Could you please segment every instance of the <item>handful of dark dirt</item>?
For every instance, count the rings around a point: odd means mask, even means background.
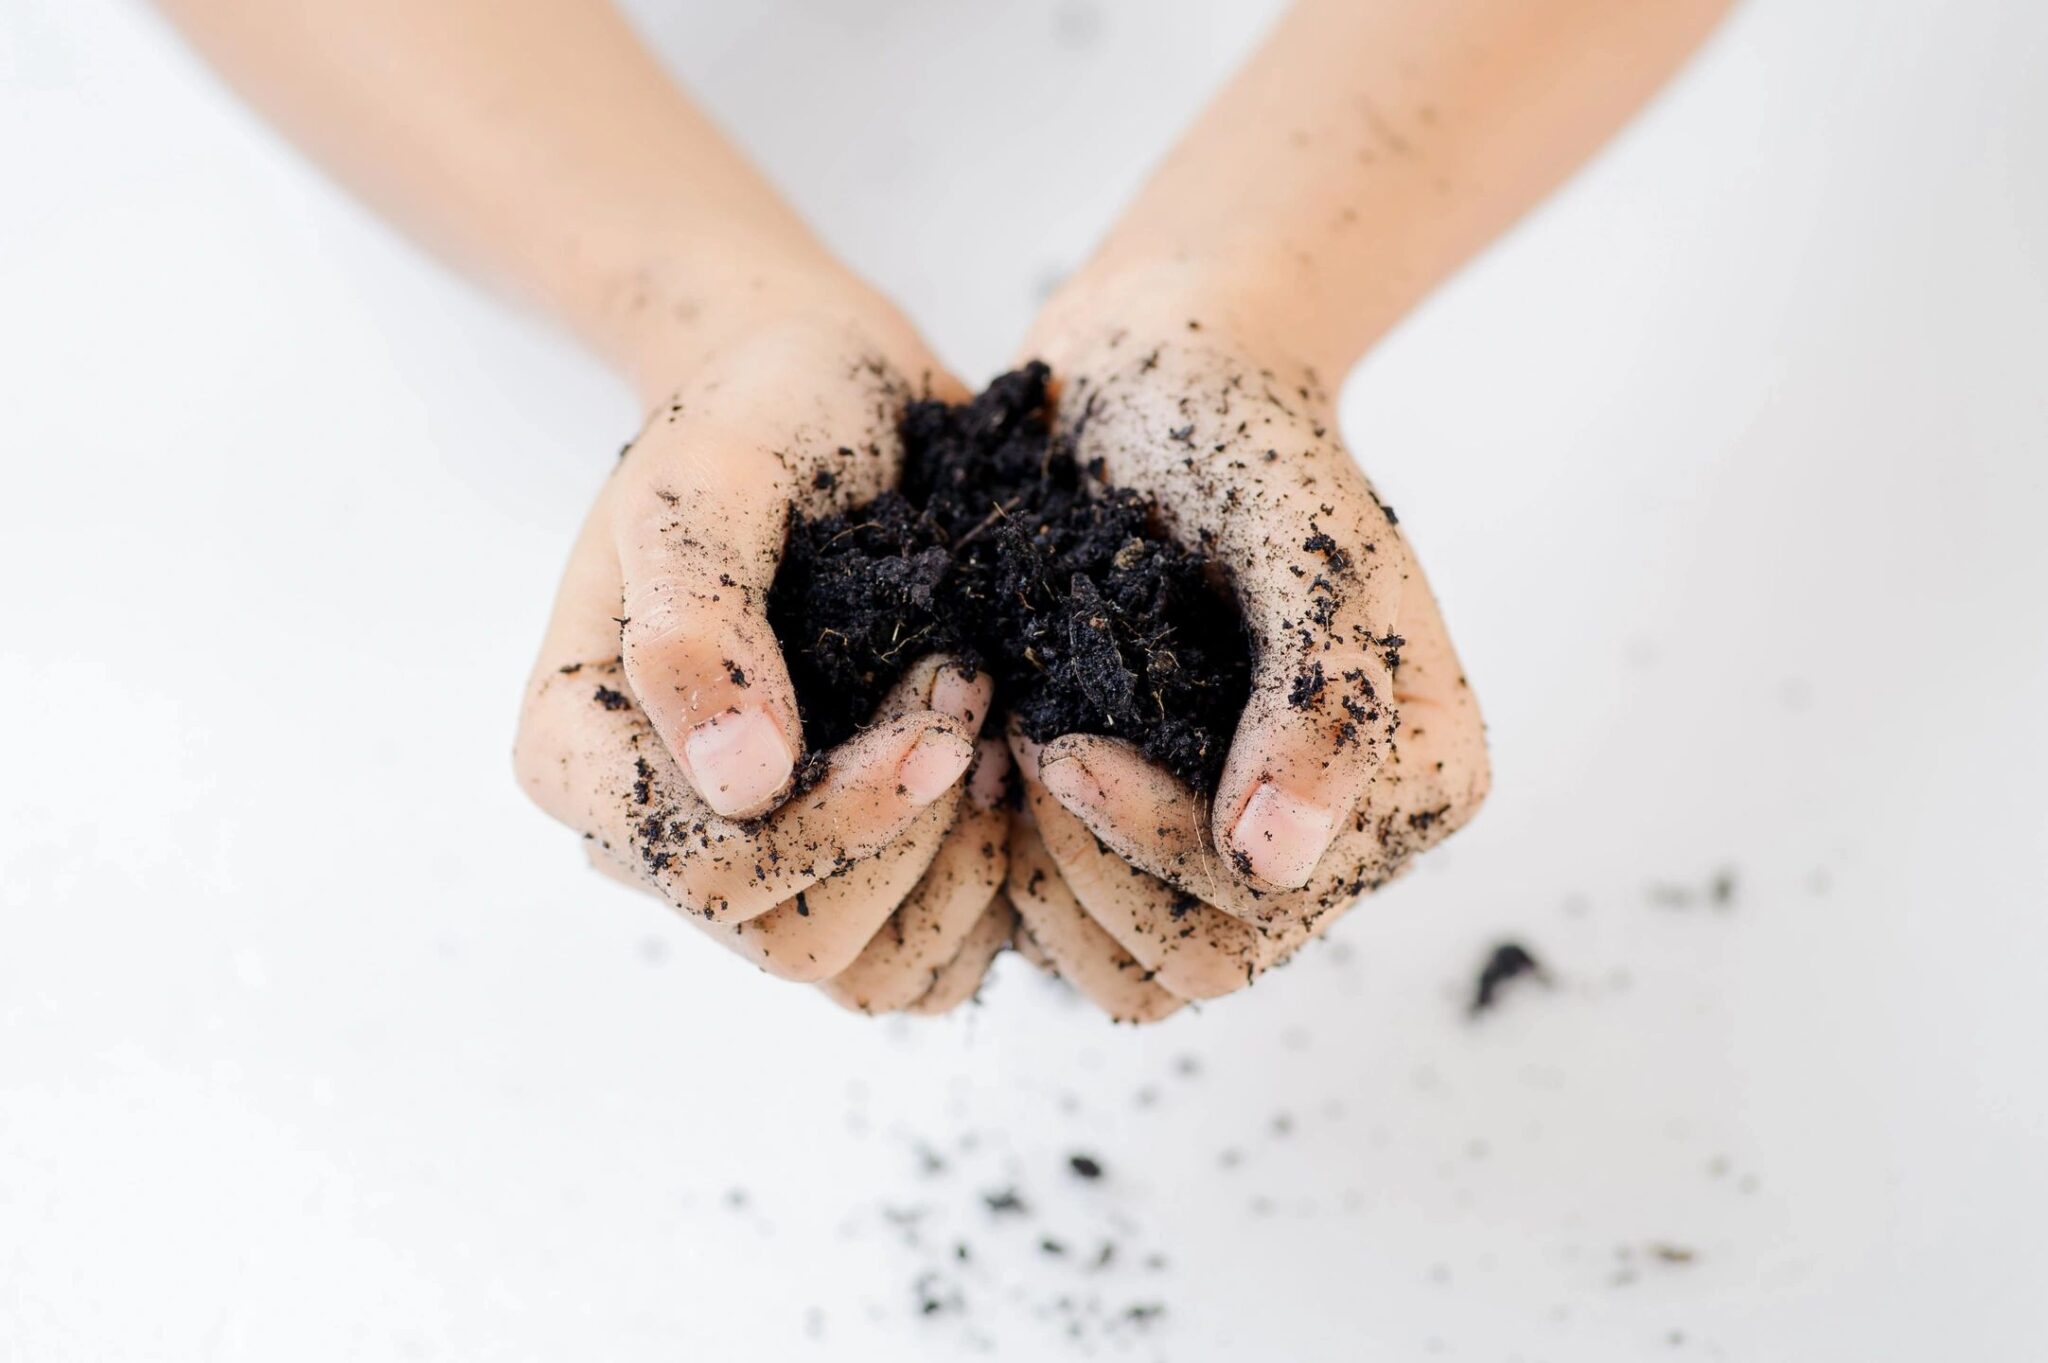
[[[1036,742],[1074,731],[1121,737],[1204,793],[1213,791],[1249,690],[1252,651],[1242,612],[1209,556],[1167,537],[1149,500],[1078,465],[1070,441],[1051,430],[1047,366],[1037,362],[1000,377],[967,405],[915,401],[903,417],[903,486],[848,511],[812,521],[797,513],[769,601],[769,617],[783,645],[809,746],[823,750],[852,736],[911,662],[935,652],[953,654],[993,674],[996,696],[985,732],[999,732],[1008,715]]]

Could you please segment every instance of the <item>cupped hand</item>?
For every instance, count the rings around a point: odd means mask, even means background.
[[[827,991],[846,1005],[876,1012],[960,994],[961,976],[979,977],[1010,921],[996,894],[1003,874],[1002,814],[989,794],[1005,782],[1002,746],[975,742],[989,705],[990,679],[932,658],[905,674],[868,728],[829,753],[806,752],[796,698],[765,608],[793,506],[813,517],[865,501],[894,481],[900,460],[897,421],[911,397],[960,393],[902,326],[885,321],[781,324],[723,346],[660,398],[598,498],[573,550],[523,708],[515,765],[524,788],[547,813],[587,836],[598,865],[660,896],[771,973],[806,982],[832,981]]]
[[[1027,352],[1048,359],[1060,381],[1059,422],[1108,480],[1152,496],[1167,530],[1186,543],[1204,545],[1228,577],[1251,629],[1254,685],[1214,797],[1204,798],[1115,738],[1074,734],[1039,745],[1012,738],[1033,827],[1017,832],[1010,893],[1039,954],[1116,1014],[1143,1017],[1241,986],[1327,926],[1334,913],[1396,876],[1414,856],[1468,821],[1490,783],[1481,720],[1437,607],[1393,510],[1381,503],[1337,435],[1333,402],[1315,374],[1266,337],[1190,311],[1167,322],[1077,322],[1057,306]],[[1092,938],[1071,928],[1077,912],[1097,931]]]

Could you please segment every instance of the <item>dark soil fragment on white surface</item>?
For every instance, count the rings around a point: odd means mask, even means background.
[[[1528,976],[1541,983],[1548,983],[1548,978],[1540,962],[1530,950],[1517,941],[1504,941],[1493,948],[1478,974],[1468,1012],[1475,1017],[1496,1007],[1502,991],[1511,981]]]

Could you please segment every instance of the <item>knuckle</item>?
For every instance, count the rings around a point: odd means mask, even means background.
[[[704,613],[688,592],[674,579],[664,577],[637,584],[623,597],[622,644],[629,666],[636,657],[667,650],[672,645],[702,637],[708,631]]]

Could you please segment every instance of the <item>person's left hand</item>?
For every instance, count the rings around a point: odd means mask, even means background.
[[[1205,546],[1228,574],[1253,634],[1254,686],[1213,799],[1203,798],[1119,739],[1076,733],[1036,744],[1011,736],[1030,819],[1013,834],[1010,893],[1033,951],[1116,1017],[1142,1020],[1244,986],[1473,815],[1490,783],[1481,720],[1431,593],[1403,533],[1336,436],[1333,405],[1313,375],[1265,343],[1189,317],[1171,326],[1044,325],[1026,353],[1050,361],[1059,385],[1059,426],[1074,437],[1081,462],[1100,459],[1106,480],[1153,497],[1170,534]]]

